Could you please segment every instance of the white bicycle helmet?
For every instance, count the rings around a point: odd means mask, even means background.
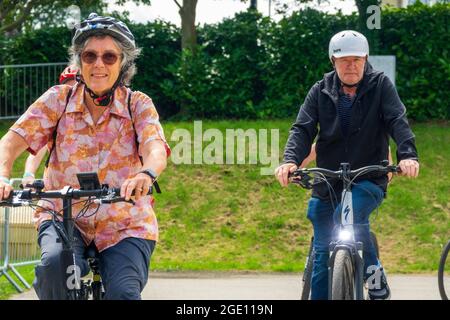
[[[133,35],[125,23],[119,21],[112,17],[106,17],[100,16],[96,13],[91,13],[86,20],[75,26],[74,31],[74,35],[72,39],[72,44],[75,45],[82,43],[86,38],[95,34],[104,35],[109,35],[115,38],[122,43],[128,43],[134,48],[136,47],[135,43],[135,39]]]
[[[358,56],[360,57],[369,56],[369,45],[367,40],[365,36],[357,31],[349,30],[344,30],[334,35],[331,39],[329,45],[329,58],[332,63],[332,57],[339,58],[349,56]]]

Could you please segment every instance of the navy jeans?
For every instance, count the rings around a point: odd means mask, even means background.
[[[126,238],[115,245],[99,253],[100,272],[105,292],[104,299],[123,300],[141,300],[141,293],[147,283],[150,258],[155,246],[155,241],[136,238]],[[45,221],[40,225],[38,235],[38,243],[41,249],[41,261],[35,268],[35,277],[33,285],[40,300],[63,300],[67,298],[67,288],[62,270],[62,263],[61,258],[62,246],[56,229],[51,221]],[[89,267],[87,261],[84,257],[84,253],[87,247],[81,238],[79,231],[75,227],[74,232],[75,242],[73,246],[77,264],[80,269],[81,278],[89,273]]]
[[[317,198],[311,198],[309,202],[307,217],[312,223],[314,231],[314,240],[313,245],[315,252],[312,277],[311,290],[311,299],[315,300],[319,299],[323,300],[328,298],[328,271],[329,245],[334,237],[333,233],[336,223],[340,221],[340,214],[341,204],[339,204],[334,212],[331,202],[324,201]],[[355,240],[363,242],[363,249],[364,267],[366,271],[365,279],[371,274],[367,272],[367,267],[378,264],[375,247],[370,238],[370,232],[369,217],[370,213],[380,205],[383,199],[384,193],[380,187],[369,181],[365,180],[358,183],[352,187],[352,194],[354,217]]]

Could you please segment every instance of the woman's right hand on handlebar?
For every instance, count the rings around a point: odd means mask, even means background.
[[[279,166],[275,171],[275,175],[278,180],[283,187],[287,187],[289,182],[289,173],[291,173],[295,171],[298,167],[296,164],[292,163],[287,163]]]
[[[0,200],[3,200],[9,198],[10,194],[13,189],[13,188],[10,184],[0,180]]]

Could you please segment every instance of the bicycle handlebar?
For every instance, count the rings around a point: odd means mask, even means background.
[[[311,186],[310,180],[312,179],[311,174],[317,173],[329,178],[335,178],[340,180],[351,179],[359,175],[366,174],[374,172],[385,173],[397,173],[401,172],[400,167],[395,165],[371,165],[367,166],[354,170],[348,170],[348,164],[341,164],[341,169],[336,171],[331,170],[323,168],[300,168],[289,174],[288,178],[294,178],[290,181],[297,184],[307,189],[311,189],[312,185]]]
[[[32,200],[49,199],[78,199],[88,197],[96,197],[91,200],[98,204],[107,204],[121,201],[135,203],[131,200],[126,201],[124,197],[120,197],[120,188],[112,188],[104,187],[100,189],[89,190],[77,189],[67,186],[60,190],[40,191],[34,191],[31,189],[17,190],[13,190],[8,198],[0,201],[0,206],[21,206]],[[151,186],[147,195],[153,194],[153,189]],[[131,194],[134,195],[134,190]]]
[[[70,271],[72,267],[76,270],[76,258],[74,253],[75,239],[74,234],[75,220],[83,216],[90,217],[97,213],[98,207],[95,212],[85,216],[86,213],[92,203],[101,204],[112,203],[122,201],[134,204],[133,200],[125,200],[125,198],[120,196],[120,188],[109,188],[108,184],[99,185],[97,179],[97,184],[92,187],[87,182],[88,187],[83,188],[83,186],[80,182],[81,189],[77,189],[70,186],[66,186],[59,190],[55,190],[43,191],[44,183],[36,183],[30,186],[34,189],[13,190],[7,199],[0,201],[0,206],[16,207],[21,206],[40,207],[31,203],[32,200],[45,199],[63,199],[63,209],[57,212],[55,209],[42,208],[52,215],[53,223],[56,231],[62,243],[61,261],[63,266],[67,268],[64,274],[64,280],[67,285],[74,280],[79,281],[79,277],[77,277],[75,271]],[[71,288],[67,287],[67,292],[68,298],[77,300],[87,292],[75,286]],[[72,215],[72,199],[88,198],[80,201],[86,203],[76,216]],[[62,226],[55,220],[60,220],[58,216],[60,211],[63,211],[62,218]],[[147,194],[149,195],[153,193],[153,186],[151,186]],[[159,193],[158,188],[155,184],[155,190]],[[75,275],[75,279],[70,279]],[[135,194],[133,189],[132,195]]]

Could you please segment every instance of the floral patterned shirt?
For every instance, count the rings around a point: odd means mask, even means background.
[[[58,190],[68,185],[79,188],[76,172],[98,172],[100,183],[119,188],[125,180],[137,174],[142,168],[139,157],[143,145],[154,140],[162,140],[166,148],[167,156],[170,156],[170,149],[165,139],[163,130],[160,124],[158,114],[150,98],[142,92],[132,92],[124,87],[117,87],[111,107],[106,109],[95,126],[89,111],[84,103],[84,84],[79,83],[74,86],[66,107],[67,98],[71,87],[66,85],[60,85],[52,87],[30,106],[10,129],[24,138],[29,147],[28,151],[35,155],[46,144],[50,151],[53,140],[53,132],[58,121],[56,144],[50,158],[49,164],[44,173],[45,190]],[[98,249],[102,251],[128,237],[134,237],[158,241],[158,226],[156,216],[153,209],[151,196],[143,196],[134,205],[127,203],[101,204],[97,211],[97,205],[91,205],[83,216],[78,216],[85,205],[74,199],[72,212],[76,225],[88,245],[93,239]],[[58,211],[62,210],[62,200],[49,199],[41,202],[38,205]],[[51,215],[42,209],[36,209],[34,216],[37,227],[42,221],[51,219]],[[131,94],[131,108],[135,131],[127,105],[128,94]],[[137,134],[140,150],[137,151],[135,129]]]

